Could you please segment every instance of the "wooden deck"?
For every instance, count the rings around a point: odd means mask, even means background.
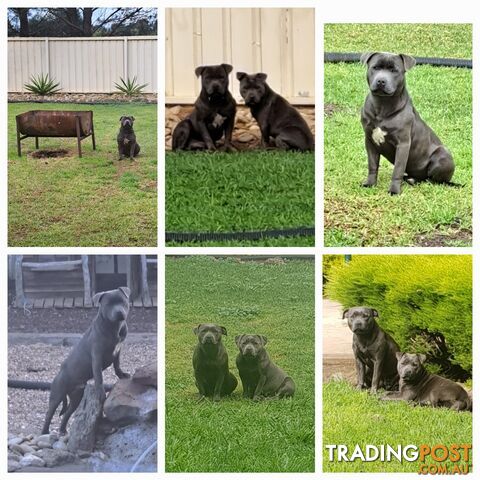
[[[29,305],[30,308],[78,308],[93,308],[92,304],[89,305],[84,303],[84,297],[52,297],[50,298],[39,298],[33,300],[33,305]],[[143,302],[141,298],[133,300],[132,307],[147,308],[157,307],[157,297],[153,297],[147,301]]]

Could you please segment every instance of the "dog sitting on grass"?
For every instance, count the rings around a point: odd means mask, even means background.
[[[136,136],[133,128],[133,124],[136,119],[132,116],[120,116],[120,129],[117,136],[117,140],[119,159],[120,160],[125,157],[129,157],[131,161],[132,159],[140,153],[140,147],[136,140]]]

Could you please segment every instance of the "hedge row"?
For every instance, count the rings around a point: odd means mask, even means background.
[[[470,255],[354,255],[349,263],[329,261],[325,292],[327,297],[338,301],[347,308],[358,305],[369,306],[379,311],[379,324],[392,335],[402,349],[413,351],[426,351],[431,359],[441,365],[446,362],[452,366],[451,371],[462,370],[471,374],[472,364],[472,260]]]

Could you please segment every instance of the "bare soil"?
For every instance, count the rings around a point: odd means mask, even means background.
[[[10,306],[8,310],[8,331],[20,333],[55,333],[59,332],[68,333],[83,333],[89,326],[98,311],[94,308],[86,308],[40,309],[27,309],[15,308]],[[138,333],[157,333],[157,308],[132,308],[127,321],[129,332]]]

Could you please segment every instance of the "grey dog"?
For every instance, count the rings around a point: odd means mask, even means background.
[[[398,378],[396,354],[400,349],[394,339],[377,324],[376,319],[378,315],[377,310],[367,307],[353,307],[344,311],[343,318],[347,319],[349,327],[353,333],[353,341],[352,345],[357,373],[357,389],[363,389],[370,388],[373,394],[379,387],[388,390],[396,390],[398,386]]]
[[[200,66],[195,69],[195,76],[201,77],[202,85],[200,94],[195,102],[193,110],[189,117],[178,123],[173,132],[172,139],[172,150],[217,150],[216,142],[224,138],[224,144],[223,149],[227,151],[234,151],[235,147],[231,144],[236,112],[236,103],[228,88],[229,84],[229,75],[234,68],[228,64]]]
[[[208,397],[212,397],[214,401],[219,401],[221,396],[230,395],[235,389],[238,383],[236,377],[229,371],[228,360],[228,354],[222,342],[222,336],[227,335],[227,331],[225,327],[212,324],[200,324],[193,330],[198,339],[192,359],[196,384],[201,398]]]
[[[122,159],[124,157],[128,157],[133,161],[133,157],[137,156],[140,151],[140,147],[136,139],[136,135],[133,128],[133,124],[136,119],[132,116],[120,116],[120,129],[117,136],[117,142],[119,159]]]
[[[260,127],[262,138],[262,147],[269,147],[271,138],[278,149],[304,151],[313,150],[314,146],[313,136],[306,122],[298,111],[284,98],[272,90],[266,82],[267,74],[263,73],[248,74],[243,72],[237,72],[237,78],[240,82],[240,94]]]
[[[397,352],[396,356],[398,361],[397,367],[400,378],[399,392],[387,392],[382,399],[385,400],[399,400],[410,401],[422,405],[426,405],[434,407],[445,407],[457,410],[471,410],[472,404],[467,392],[458,384],[450,380],[440,376],[429,373],[424,366],[426,359],[425,354],[413,354]]]
[[[295,390],[295,384],[290,376],[289,376],[279,367],[271,361],[265,347],[267,341],[267,337],[263,335],[251,334],[243,334],[235,337],[235,342],[239,349],[236,362],[242,382],[243,388],[243,397],[257,400],[263,397],[276,397],[280,398],[293,397]]]
[[[65,434],[68,420],[77,408],[82,398],[86,383],[93,377],[99,399],[103,402],[106,396],[103,384],[103,370],[113,364],[116,375],[120,378],[129,378],[128,374],[123,371],[120,366],[120,354],[121,346],[127,335],[127,326],[126,321],[129,311],[129,303],[130,289],[126,287],[119,287],[118,289],[97,293],[93,298],[94,303],[99,302],[99,307],[97,315],[90,326],[62,364],[59,372],[52,383],[49,401],[49,405],[44,424],[42,434],[49,433],[51,420],[59,404],[63,401],[63,407],[59,415],[63,415],[60,428],[60,433]]]
[[[427,180],[438,183],[445,183],[455,185],[450,182],[454,172],[455,166],[451,155],[434,132],[422,119],[414,107],[406,88],[405,73],[415,65],[415,59],[409,55],[380,52],[370,52],[362,55],[361,60],[367,67],[367,79],[370,90],[362,110],[361,119],[365,134],[365,143],[368,159],[368,177],[363,183],[364,187],[376,186],[380,158],[381,154],[394,165],[393,173],[389,190],[389,194],[400,194],[401,184],[404,178],[410,183]]]

